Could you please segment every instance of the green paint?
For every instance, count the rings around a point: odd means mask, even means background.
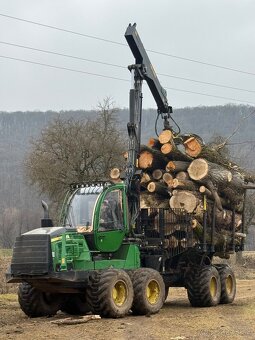
[[[104,190],[99,197],[95,208],[93,224],[94,236],[95,244],[98,251],[105,252],[113,252],[117,251],[120,247],[125,236],[128,234],[129,230],[128,226],[127,209],[126,190],[126,186],[122,183],[116,184],[109,187]],[[121,191],[122,195],[123,222],[123,229],[104,231],[100,231],[99,227],[100,225],[100,213],[103,202],[107,195],[111,192],[117,190]]]
[[[125,237],[129,235],[128,213],[126,187],[124,183],[117,184],[106,186],[99,196],[94,209],[93,224],[93,233],[86,234],[78,233],[75,231],[68,231],[63,234],[52,239],[53,266],[55,271],[60,271],[77,270],[82,271],[102,269],[112,268],[125,269],[135,269],[140,267],[140,253],[137,244],[129,244],[124,242]],[[121,218],[121,223],[117,224],[119,229],[102,230],[102,225],[100,228],[100,214],[103,202],[112,191],[117,191],[118,203],[120,204],[123,215]],[[74,196],[78,189],[69,192],[65,199],[65,205],[62,210],[62,219],[64,226],[67,214]],[[86,235],[89,235],[93,240],[94,245],[93,249],[89,249],[88,243],[86,241]],[[122,201],[118,200],[122,196]],[[93,254],[95,255],[93,259]]]
[[[140,255],[138,246],[134,244],[124,244],[115,252],[107,254],[104,254],[104,257],[93,261],[89,248],[83,235],[75,232],[68,232],[60,236],[52,239],[53,266],[55,271],[80,270],[106,269],[108,268],[131,269],[135,269],[140,267]]]

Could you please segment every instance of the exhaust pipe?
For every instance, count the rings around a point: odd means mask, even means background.
[[[42,200],[43,201],[41,201],[44,212],[44,216],[41,220],[41,227],[44,228],[49,228],[53,227],[53,222],[51,218],[49,218],[49,211],[48,206],[46,202]]]

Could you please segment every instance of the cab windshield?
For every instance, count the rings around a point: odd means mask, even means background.
[[[84,228],[84,231],[92,231],[93,215],[95,205],[98,198],[104,187],[99,186],[94,186],[92,187],[80,188],[75,194],[71,202],[66,220],[66,224],[71,227],[80,228]]]

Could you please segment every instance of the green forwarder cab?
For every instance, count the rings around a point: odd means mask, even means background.
[[[126,189],[125,184],[97,183],[93,185],[76,185],[69,191],[62,210],[61,219],[63,227],[44,227],[27,232],[16,239],[10,271],[7,276],[9,282],[23,282],[19,289],[19,301],[22,309],[28,316],[36,316],[54,314],[60,309],[72,314],[83,313],[92,309],[101,315],[117,317],[127,313],[131,307],[133,299],[133,290],[131,277],[134,270],[140,268],[140,255],[139,246],[134,238],[130,234],[130,226],[128,220],[128,211]],[[110,309],[111,302],[117,308]],[[163,280],[159,276],[161,286]],[[34,300],[38,303],[29,303]]]

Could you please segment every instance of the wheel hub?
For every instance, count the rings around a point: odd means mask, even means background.
[[[233,290],[233,281],[231,275],[228,275],[226,279],[226,289],[228,294],[231,294]]]
[[[217,281],[215,277],[212,277],[210,283],[210,292],[212,297],[214,298],[216,296],[217,292]]]
[[[118,281],[114,286],[112,292],[112,296],[114,303],[118,306],[122,306],[125,302],[127,298],[127,289],[126,284],[122,281]]]
[[[153,280],[151,280],[148,284],[146,288],[146,295],[148,300],[150,304],[156,304],[159,298],[160,294],[160,287],[157,281]]]

